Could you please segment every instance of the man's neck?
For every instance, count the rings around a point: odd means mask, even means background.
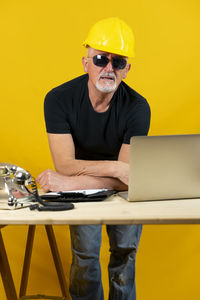
[[[112,98],[115,92],[115,91],[108,93],[104,93],[97,90],[96,86],[94,86],[89,80],[88,82],[88,86],[89,98],[93,107],[95,111],[100,112],[104,112],[108,109]]]

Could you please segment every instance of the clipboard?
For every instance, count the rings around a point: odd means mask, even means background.
[[[104,189],[90,189],[88,190],[76,190],[55,192],[51,192],[44,194],[40,196],[43,200],[54,202],[59,202],[61,203],[66,202],[70,202],[74,203],[81,202],[102,201],[106,199],[108,197],[118,192],[114,190]]]

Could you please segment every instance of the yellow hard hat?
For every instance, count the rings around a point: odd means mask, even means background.
[[[91,47],[95,49],[124,56],[129,57],[134,57],[134,37],[133,33],[131,29],[125,22],[118,18],[110,18],[104,19],[100,21],[93,25],[89,32],[88,36],[83,44],[86,47]]]

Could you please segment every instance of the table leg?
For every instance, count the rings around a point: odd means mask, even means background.
[[[62,293],[63,296],[67,297],[68,295],[68,290],[65,276],[63,268],[56,241],[52,225],[45,225],[46,230],[50,246],[53,257],[54,262],[56,269],[60,285]]]
[[[7,299],[8,300],[17,300],[17,296],[16,291],[13,280],[6,252],[4,244],[2,235],[0,229],[0,271],[2,278],[2,280],[4,287]]]
[[[32,252],[34,237],[35,233],[36,225],[29,225],[27,240],[25,253],[23,269],[22,274],[20,288],[19,297],[25,296],[28,282],[28,280],[30,265]]]
[[[63,268],[56,241],[52,226],[53,225],[45,225],[45,227],[48,239],[52,254],[57,273],[63,297],[68,297],[68,292],[67,285]],[[31,258],[33,245],[36,226],[37,225],[29,225],[29,227],[27,241],[25,253],[24,262],[21,281],[19,297],[22,298],[26,293],[27,286],[29,273],[30,265]],[[16,300],[14,299],[7,299],[10,300]]]

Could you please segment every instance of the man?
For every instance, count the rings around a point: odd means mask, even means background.
[[[83,68],[86,74],[72,80],[54,89],[47,94],[45,101],[45,117],[50,149],[56,171],[46,170],[38,176],[38,181],[44,191],[54,191],[78,189],[105,188],[119,190],[127,190],[129,177],[129,145],[131,136],[148,134],[150,119],[150,109],[146,100],[122,81],[130,70],[131,65],[127,61],[127,57],[134,57],[134,38],[131,29],[121,20],[117,18],[109,18],[98,22],[92,28],[84,44],[88,49],[87,56],[82,59]],[[73,259],[71,268],[70,285],[70,292],[73,300],[103,300],[103,295],[99,257],[101,238],[101,226],[91,225],[93,226],[70,226]],[[141,225],[119,226],[107,226],[111,253],[109,267],[110,294],[108,299],[119,300],[135,300],[135,258],[142,229]]]

